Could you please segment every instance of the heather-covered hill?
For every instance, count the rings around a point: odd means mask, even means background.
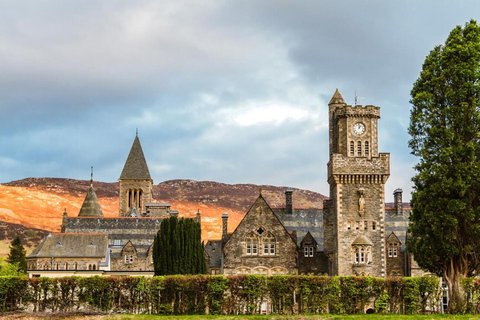
[[[170,202],[173,209],[178,210],[181,217],[193,217],[199,209],[202,215],[202,239],[220,239],[221,223],[221,215],[226,211],[229,215],[229,231],[233,231],[257,196],[261,187],[262,193],[272,207],[280,207],[285,205],[284,192],[287,187],[261,186],[250,184],[227,184],[208,181],[178,180],[169,180],[154,186],[153,195],[155,202]],[[58,178],[29,178],[0,185],[0,221],[21,226],[51,231],[59,231],[63,212],[66,208],[69,216],[76,216],[78,213],[90,184],[90,181]],[[95,182],[94,186],[103,212],[106,217],[113,217],[118,215],[118,183]],[[325,197],[321,194],[306,190],[294,189],[294,206],[306,208],[320,208]]]

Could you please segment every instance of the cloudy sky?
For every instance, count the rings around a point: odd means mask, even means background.
[[[117,181],[138,127],[143,148],[155,183],[171,179],[212,180],[227,183],[250,183],[297,187],[328,194],[326,167],[328,160],[328,102],[337,87],[348,104],[354,104],[356,90],[359,105],[373,104],[382,107],[379,128],[380,152],[391,152],[391,176],[387,184],[387,201],[391,201],[393,189],[404,188],[404,198],[410,200],[412,167],[417,160],[408,150],[409,92],[420,71],[425,57],[434,46],[444,42],[451,29],[472,19],[480,19],[480,1],[436,1],[373,1],[140,1],[0,1],[0,183],[31,177],[63,177],[89,180],[90,166],[95,166],[95,180]]]

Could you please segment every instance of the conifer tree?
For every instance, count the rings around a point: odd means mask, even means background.
[[[206,273],[206,264],[203,244],[201,241],[201,232],[200,223],[192,219],[178,219],[174,216],[167,219],[162,220],[159,230],[155,238],[153,248],[153,252],[155,275],[188,274],[202,274]]]
[[[21,245],[21,240],[19,236],[16,236],[14,240],[12,242],[10,247],[10,252],[7,257],[7,262],[11,264],[16,264],[18,267],[19,271],[26,273],[27,270],[26,251],[22,244]]]
[[[449,285],[449,311],[454,312],[461,312],[464,308],[465,297],[461,286],[461,278],[480,275],[480,183],[478,179],[480,175],[480,27],[473,19],[463,27],[458,26],[452,30],[444,45],[437,45],[426,58],[420,76],[414,85],[411,94],[412,111],[409,132],[412,138],[409,142],[413,154],[421,158],[415,167],[414,188],[411,201],[412,209],[410,228],[411,236],[407,244],[419,266],[444,278]]]

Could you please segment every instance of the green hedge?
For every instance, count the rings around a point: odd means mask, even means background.
[[[389,312],[410,314],[438,312],[440,295],[439,279],[431,277],[404,278],[342,277],[241,275],[240,276],[163,276],[150,278],[138,277],[126,277],[122,278],[108,277],[25,278],[19,277],[0,277],[0,312],[23,310],[68,312],[79,309],[83,310],[159,314],[252,314],[259,313],[262,302],[268,302],[270,312],[278,314],[304,314],[337,313],[346,314],[363,313],[368,308],[372,308],[377,312]],[[469,312],[478,312],[480,304],[480,283],[477,279],[464,282],[469,299]]]

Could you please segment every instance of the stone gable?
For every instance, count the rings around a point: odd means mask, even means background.
[[[224,274],[228,275],[241,274],[297,274],[297,245],[270,207],[261,195],[256,200],[236,229],[225,244],[223,249],[224,257]]]

